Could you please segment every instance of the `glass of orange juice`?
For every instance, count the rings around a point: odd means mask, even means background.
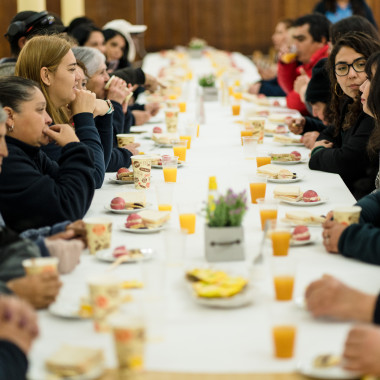
[[[173,145],[173,149],[174,155],[178,157],[179,161],[186,161],[186,153],[188,142],[185,140],[174,140],[170,142]]]
[[[186,112],[187,104],[185,100],[181,99],[180,99],[178,103],[178,106],[180,113],[184,113]]]
[[[254,160],[256,155],[256,150],[258,141],[256,137],[250,136],[244,136],[246,137],[242,137],[243,149],[243,155],[246,160]]]
[[[291,236],[291,229],[285,226],[278,226],[270,232],[270,236],[272,243],[273,255],[276,256],[287,256],[289,248]]]
[[[261,166],[266,165],[271,163],[271,157],[269,156],[265,156],[261,157],[256,157],[257,168]]]
[[[231,104],[232,110],[232,114],[233,116],[237,116],[240,115],[241,105],[241,100],[236,98],[235,96],[232,96],[232,100]]]
[[[252,137],[253,135],[253,131],[251,130],[247,130],[244,125],[242,126],[241,127],[240,133],[241,139],[241,143],[243,147],[243,138],[246,137]]]
[[[196,223],[196,207],[195,203],[191,202],[189,202],[179,203],[178,208],[179,216],[180,228],[187,231],[188,234],[193,234],[195,233]]]
[[[250,192],[251,196],[251,203],[256,204],[257,202],[258,204],[257,199],[261,198],[265,198],[266,190],[267,178],[265,177],[253,176],[249,179]]]
[[[173,200],[174,194],[175,184],[170,182],[166,182],[164,183],[160,183],[155,186],[156,196],[157,197],[158,209],[160,211],[172,211]]]
[[[177,156],[171,157],[173,156],[164,156],[162,160],[163,173],[165,182],[176,182],[177,178],[177,172],[178,158]]]
[[[291,257],[285,256],[287,257],[273,257],[271,261],[272,272],[274,288],[275,293],[275,297],[277,301],[291,301],[293,298],[293,293],[295,278],[295,261]]]
[[[265,224],[266,226],[267,221],[272,220],[277,220],[278,208],[279,200],[277,199],[272,199],[258,198],[257,201],[259,208],[260,217],[262,230],[264,230]]]

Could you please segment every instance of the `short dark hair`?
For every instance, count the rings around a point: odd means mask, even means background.
[[[92,24],[80,24],[80,25],[71,30],[70,35],[75,38],[75,39],[78,43],[79,46],[84,46],[85,44],[89,39],[92,32],[96,31],[102,33],[101,29]]]
[[[33,96],[36,89],[40,89],[39,84],[32,80],[21,77],[15,76],[8,76],[0,77],[0,102],[3,107],[8,107],[12,108],[15,112],[20,112],[20,107],[21,103],[31,100]]]
[[[331,25],[330,29],[330,33],[331,43],[334,45],[340,37],[347,33],[356,31],[365,33],[370,36],[374,39],[379,40],[380,38],[378,30],[365,18],[361,16],[357,15],[353,15],[353,16],[343,19]]]
[[[322,39],[325,38],[327,43],[329,40],[329,36],[330,22],[324,15],[317,13],[313,13],[300,17],[293,22],[293,27],[298,27],[307,24],[309,25],[309,32],[315,42],[322,42]]]

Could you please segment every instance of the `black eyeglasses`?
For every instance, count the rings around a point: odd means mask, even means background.
[[[351,66],[357,73],[363,72],[365,71],[366,59],[362,57],[356,59],[351,63],[353,64],[343,63],[337,63],[334,67],[335,74],[338,76],[346,76],[349,72]]]

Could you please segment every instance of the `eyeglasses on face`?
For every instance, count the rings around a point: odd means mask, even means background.
[[[356,59],[350,64],[342,62],[341,63],[337,63],[334,67],[335,74],[338,76],[346,76],[349,72],[351,66],[357,73],[363,72],[365,71],[366,59],[363,57],[361,57]]]

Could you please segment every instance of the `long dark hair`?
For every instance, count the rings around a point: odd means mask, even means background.
[[[105,29],[102,31],[106,42],[116,36],[120,36],[124,39],[125,43],[125,46],[122,57],[119,59],[119,63],[117,68],[119,69],[130,66],[130,62],[128,60],[129,43],[123,34],[113,29]]]
[[[370,56],[367,61],[365,69],[368,79],[371,83],[370,87],[370,91],[368,96],[367,103],[368,108],[373,116],[375,120],[375,127],[368,144],[368,152],[372,155],[377,155],[379,151],[380,147],[380,101],[379,103],[380,95],[380,51],[377,51]]]
[[[358,15],[365,16],[365,4],[364,0],[350,0],[350,4],[352,8],[353,14]],[[336,12],[337,4],[337,0],[324,0],[324,5],[325,3],[326,10],[334,13]]]
[[[341,107],[343,101],[349,101],[351,98],[344,94],[337,81],[335,71],[334,69],[336,56],[343,47],[347,47],[362,55],[367,59],[375,51],[380,51],[380,42],[372,39],[371,37],[364,33],[360,32],[352,32],[354,33],[347,34],[340,38],[334,46],[328,60],[328,68],[331,85],[331,96],[330,108],[332,112],[335,129],[335,137],[339,134],[341,129],[346,130],[353,126],[362,110],[361,102],[359,94],[354,100],[353,103],[349,105],[348,110],[342,122]]]

